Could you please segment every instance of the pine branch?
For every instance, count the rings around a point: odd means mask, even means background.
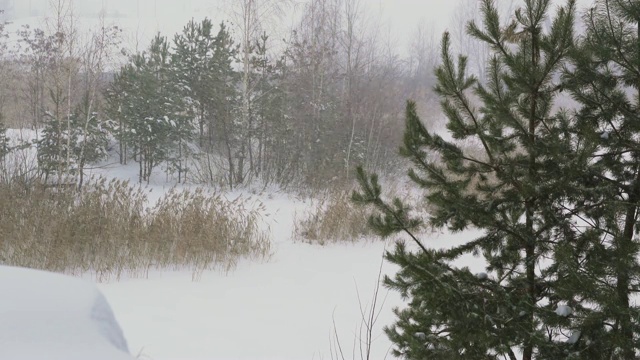
[[[357,179],[361,187],[362,194],[356,191],[352,192],[352,201],[362,204],[372,204],[377,208],[385,215],[385,219],[372,215],[370,218],[370,223],[374,229],[383,236],[387,236],[401,231],[407,234],[420,248],[423,252],[427,253],[428,251],[411,229],[414,229],[421,225],[420,219],[413,219],[409,218],[404,207],[399,199],[394,200],[395,210],[380,198],[381,188],[379,184],[377,174],[368,175],[360,165],[357,169]]]

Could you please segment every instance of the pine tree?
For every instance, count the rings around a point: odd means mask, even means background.
[[[46,180],[52,175],[58,176],[58,181],[68,176],[83,178],[83,172],[86,165],[103,159],[107,156],[108,131],[98,119],[97,114],[91,114],[87,122],[86,116],[80,116],[75,112],[61,121],[51,113],[46,113],[44,117],[44,126],[41,137],[37,142],[37,157],[39,166]]]
[[[209,128],[212,133],[210,137],[220,144],[220,148],[227,161],[227,178],[228,184],[232,188],[237,184],[242,183],[244,179],[244,169],[242,161],[242,146],[246,132],[241,126],[240,101],[240,93],[237,85],[239,80],[239,73],[234,70],[234,64],[237,60],[238,48],[225,24],[221,22],[219,30],[215,38],[214,63],[214,71],[216,75],[217,86],[213,90],[213,97],[209,105],[209,112],[215,121]]]
[[[640,310],[633,299],[639,285],[640,273],[638,231],[637,223],[640,204],[640,71],[640,3],[635,1],[599,0],[584,16],[586,32],[571,55],[572,63],[565,75],[568,90],[580,104],[572,130],[585,146],[592,148],[580,185],[583,194],[580,207],[575,209],[588,229],[587,235],[565,251],[576,259],[567,272],[574,275],[566,279],[579,284],[573,296],[589,303],[582,316],[573,317],[574,326],[580,328],[584,340],[578,344],[584,353],[599,359],[635,359],[640,349]]]
[[[254,91],[255,95],[253,101],[253,126],[250,130],[252,134],[253,144],[256,154],[252,157],[253,170],[255,174],[261,176],[264,181],[282,180],[281,170],[287,167],[285,163],[277,164],[288,156],[286,146],[277,143],[287,141],[283,138],[288,136],[286,123],[284,120],[286,99],[282,84],[285,62],[281,59],[272,59],[268,56],[269,46],[269,37],[265,32],[255,43],[251,69],[255,69]]]
[[[126,143],[124,148],[133,150],[133,156],[139,163],[139,181],[149,181],[153,169],[160,164],[168,161],[170,166],[179,167],[180,175],[184,170],[181,163],[182,157],[175,155],[183,149],[182,145],[189,142],[192,132],[192,128],[185,113],[183,99],[178,90],[178,83],[172,78],[171,59],[169,45],[165,37],[158,35],[153,39],[147,51],[132,56],[128,64],[123,67],[107,93],[108,112],[114,125],[113,130],[120,141]]]
[[[210,108],[209,103],[212,99],[219,82],[216,69],[214,53],[216,49],[215,36],[213,32],[213,23],[206,17],[200,24],[192,20],[185,27],[182,32],[174,37],[174,43],[175,51],[172,55],[173,80],[177,82],[178,89],[185,102],[188,115],[196,121],[199,132],[199,144],[201,148],[210,148],[212,131],[207,131],[207,127],[211,128],[212,117],[209,113]]]
[[[333,33],[326,16],[318,17],[318,23],[312,22],[313,16],[309,16],[309,23],[304,23],[308,28],[293,33],[292,41],[286,53],[287,69],[285,84],[288,100],[287,114],[292,135],[289,141],[289,147],[295,149],[291,154],[290,163],[294,166],[295,177],[310,185],[324,184],[335,176],[336,172],[344,168],[344,155],[341,150],[347,148],[340,142],[345,136],[344,122],[338,110],[340,102],[339,90],[342,86],[340,71],[335,65],[337,61],[337,44],[332,38]],[[310,12],[316,11],[319,4],[312,4]]]
[[[127,125],[131,122],[134,109],[130,107],[127,101],[130,97],[135,96],[133,88],[134,84],[135,68],[130,64],[126,64],[114,75],[114,79],[104,91],[105,103],[105,116],[109,119],[110,131],[114,136],[118,143],[119,147],[119,158],[120,164],[127,164],[128,156],[128,145],[131,141],[128,137]]]
[[[400,154],[411,160],[413,167],[408,173],[411,180],[426,192],[425,198],[431,210],[428,223],[437,228],[445,228],[454,233],[472,228],[482,229],[482,236],[444,250],[429,249],[416,235],[425,221],[412,213],[410,207],[397,198],[389,202],[383,198],[377,177],[358,170],[361,191],[353,194],[353,201],[377,206],[381,214],[370,217],[370,226],[384,237],[402,231],[411,238],[412,244],[399,243],[385,257],[401,268],[394,278],[385,278],[385,284],[408,299],[408,307],[396,309],[397,321],[385,331],[395,345],[394,355],[410,359],[558,359],[573,354],[576,334],[568,318],[570,306],[558,298],[559,265],[552,258],[556,248],[569,241],[573,215],[562,206],[572,199],[573,176],[568,176],[577,166],[568,119],[551,109],[560,87],[555,82],[573,44],[574,0],[557,10],[550,26],[545,25],[551,6],[550,0],[526,0],[508,25],[502,26],[493,0],[482,0],[483,28],[471,22],[467,28],[469,34],[493,49],[486,85],[466,73],[467,58],[461,55],[455,62],[450,52],[450,34],[443,35],[441,65],[436,69],[437,89],[452,141],[426,130],[418,117],[415,102],[407,104],[405,136]],[[467,254],[482,255],[486,263],[486,271],[475,274],[456,265],[455,259]]]
[[[221,152],[223,157],[227,159],[228,169],[226,169],[228,181],[232,188],[237,179],[238,156],[241,133],[236,114],[238,93],[237,82],[238,75],[232,65],[237,59],[238,50],[225,24],[221,22],[217,35],[213,31],[213,23],[208,18],[199,23],[192,21],[187,24],[181,33],[174,37],[175,52],[172,57],[173,78],[176,84],[178,93],[182,96],[187,118],[193,119],[198,130],[199,148],[203,151],[200,155],[209,157],[211,153]],[[207,169],[207,173],[213,175],[219,169]]]
[[[108,154],[107,150],[109,142],[109,130],[110,126],[100,117],[98,113],[94,112],[88,115],[80,113],[74,116],[72,123],[78,133],[78,140],[74,145],[72,153],[77,166],[79,179],[77,184],[81,187],[83,185],[86,166],[89,164],[95,163],[106,158]]]

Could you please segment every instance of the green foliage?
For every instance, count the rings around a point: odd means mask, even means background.
[[[172,55],[172,68],[173,80],[177,85],[177,91],[183,99],[185,112],[198,129],[198,142],[201,149],[209,153],[220,151],[224,153],[227,160],[228,180],[233,187],[236,162],[235,154],[238,150],[241,134],[244,130],[235,123],[237,117],[236,110],[239,96],[237,87],[238,75],[232,66],[237,56],[238,48],[234,43],[226,25],[221,23],[217,34],[214,34],[211,20],[205,19],[200,24],[192,21],[174,39],[175,51]]]
[[[382,60],[367,60],[350,52],[348,75],[343,70],[345,54],[340,52],[345,45],[330,37],[340,25],[323,16],[313,20],[314,24],[300,24],[301,31],[294,31],[292,41],[280,56],[272,56],[274,40],[265,33],[255,34],[240,47],[236,44],[226,23],[221,24],[217,33],[211,20],[191,21],[174,37],[172,45],[157,63],[153,48],[131,57],[129,63],[121,68],[106,93],[107,113],[114,125],[113,133],[119,144],[120,161],[125,164],[131,157],[141,165],[140,180],[147,180],[151,170],[161,163],[181,178],[186,169],[189,156],[194,179],[210,183],[224,183],[231,187],[259,179],[265,183],[276,182],[283,186],[302,183],[325,189],[328,182],[337,185],[351,173],[352,164],[360,160],[380,164],[389,159],[387,148],[396,145],[398,138],[383,136],[389,124],[384,118],[396,112],[395,101],[390,99],[370,110],[367,104],[376,102],[373,97],[388,98],[377,86],[369,86],[374,79],[383,84],[398,69],[384,65]],[[170,140],[164,134],[167,127],[161,124],[165,116],[176,123]],[[347,46],[369,47],[367,40],[355,41],[355,34]],[[314,32],[301,29],[322,28],[317,35],[323,39],[314,39]],[[170,90],[164,95],[150,91],[157,88]],[[312,14],[314,5],[309,4],[307,16]]]
[[[578,184],[583,194],[579,206],[574,210],[589,226],[589,231],[577,242],[566,247],[558,256],[577,258],[572,262],[567,262],[566,271],[570,275],[565,282],[580,283],[572,297],[598,306],[588,306],[583,315],[573,318],[575,326],[582,328],[583,338],[578,347],[586,353],[602,359],[630,359],[636,357],[640,348],[640,309],[633,300],[640,276],[638,231],[637,222],[640,200],[640,141],[638,134],[640,127],[639,101],[640,77],[640,53],[638,28],[640,16],[640,6],[637,2],[598,1],[585,15],[586,32],[571,54],[572,66],[564,74],[567,89],[581,107],[573,115],[575,119],[572,130],[585,147],[589,147],[587,168]],[[585,339],[598,339],[590,343]]]
[[[522,8],[515,12],[512,22],[502,26],[493,0],[483,0],[483,26],[468,24],[468,33],[489,45],[493,55],[487,70],[487,83],[481,83],[466,72],[467,57],[460,56],[455,60],[451,53],[449,35],[445,33],[442,40],[441,63],[436,70],[438,93],[452,140],[430,133],[421,122],[413,102],[407,103],[405,134],[400,154],[413,162],[407,176],[423,191],[430,210],[429,224],[455,232],[473,228],[484,230],[482,236],[444,250],[431,250],[419,240],[415,230],[421,221],[412,217],[408,207],[399,200],[385,201],[376,177],[359,170],[358,177],[362,190],[352,196],[354,201],[374,205],[380,212],[368,221],[375,231],[384,237],[403,230],[419,248],[401,243],[386,255],[387,260],[400,266],[398,275],[385,279],[386,285],[402,294],[409,302],[406,308],[396,310],[397,320],[386,332],[395,345],[394,354],[407,359],[515,359],[518,352],[525,359],[556,359],[579,353],[578,344],[568,337],[579,330],[566,317],[556,314],[555,307],[568,303],[572,306],[564,278],[567,274],[555,254],[569,242],[583,236],[573,224],[573,214],[564,208],[579,196],[573,189],[586,160],[583,149],[576,150],[568,118],[551,110],[560,88],[556,82],[573,44],[574,0],[557,10],[549,29],[544,24],[551,11],[549,0],[527,0]],[[467,254],[484,257],[487,271],[473,275],[468,269],[456,267],[456,259]],[[466,141],[478,144],[479,150],[471,151],[463,146]]]
[[[52,113],[46,113],[44,117],[44,126],[41,137],[37,142],[38,153],[37,158],[40,169],[47,179],[50,175],[64,176],[69,175],[81,175],[86,164],[104,159],[107,155],[108,133],[106,124],[98,119],[98,115],[94,113],[86,117],[81,117],[75,112],[65,119],[57,119]]]
[[[401,231],[405,231],[411,235],[411,232],[420,228],[422,221],[418,218],[413,218],[409,216],[410,208],[403,204],[399,198],[394,198],[391,205],[387,204],[381,197],[381,188],[376,174],[368,175],[365,173],[362,167],[357,167],[357,177],[362,192],[353,191],[352,196],[352,201],[359,204],[373,204],[380,212],[380,214],[374,214],[369,216],[368,221],[369,226],[380,236],[385,237]],[[421,244],[417,242],[422,248],[424,248]]]
[[[340,88],[336,83],[340,76],[339,71],[330,65],[337,60],[337,48],[326,39],[308,39],[302,34],[294,33],[291,45],[287,50],[286,57],[288,75],[284,86],[288,94],[286,113],[288,117],[289,140],[297,150],[289,154],[290,160],[296,167],[297,176],[305,177],[304,181],[317,186],[318,182],[325,183],[337,175],[335,174],[344,168],[344,153],[335,149],[346,149],[345,142],[348,135],[347,122],[339,115]],[[318,34],[324,34],[326,24],[312,24],[318,27]],[[319,85],[315,78],[326,79]]]
[[[171,78],[171,60],[168,41],[163,37],[157,34],[147,51],[132,56],[129,63],[122,68],[107,93],[107,100],[110,110],[109,114],[115,118],[113,122],[116,137],[127,145],[127,149],[132,149],[134,158],[138,160],[140,165],[140,181],[148,181],[154,168],[163,161],[174,159],[173,152],[181,150],[180,146],[190,139],[192,126],[183,112],[183,100]]]
[[[292,133],[288,124],[286,112],[288,101],[287,95],[282,85],[287,67],[283,58],[271,59],[268,55],[272,42],[268,34],[264,33],[255,42],[251,63],[254,70],[253,79],[254,94],[252,100],[254,111],[251,129],[251,139],[253,148],[257,148],[257,153],[251,166],[254,174],[259,176],[266,182],[275,181],[285,184],[288,180],[290,163],[286,160],[291,159],[291,153],[287,150]]]
[[[172,56],[172,69],[173,79],[177,84],[177,88],[184,100],[187,113],[197,124],[199,128],[199,145],[204,148],[209,146],[212,139],[207,139],[214,134],[212,126],[213,120],[211,114],[212,109],[217,107],[212,104],[219,102],[218,91],[225,80],[219,72],[219,60],[218,38],[213,32],[213,25],[210,19],[204,19],[200,24],[192,20],[188,23],[181,33],[174,36],[174,46],[175,50]]]

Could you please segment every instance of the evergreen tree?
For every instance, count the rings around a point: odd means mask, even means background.
[[[106,157],[107,153],[106,149],[108,144],[108,131],[98,119],[97,114],[91,114],[88,120],[85,115],[79,116],[74,112],[62,121],[49,112],[44,115],[44,126],[41,137],[37,142],[37,157],[39,166],[47,181],[50,175],[65,177],[69,175],[76,176],[82,179],[84,169],[86,165],[100,160]]]
[[[126,64],[114,75],[114,79],[104,91],[105,101],[105,112],[108,119],[110,119],[110,130],[119,144],[119,156],[120,164],[127,164],[128,145],[131,141],[128,137],[127,125],[131,123],[131,119],[134,109],[127,100],[134,96],[134,84],[135,68],[130,64]]]
[[[237,57],[237,49],[225,24],[221,23],[217,34],[214,34],[211,20],[205,19],[199,23],[192,21],[187,24],[181,33],[174,37],[175,52],[172,56],[173,79],[176,83],[178,92],[182,96],[187,116],[193,120],[198,129],[200,149],[205,152],[199,155],[206,156],[217,152],[227,159],[228,168],[226,170],[231,187],[235,183],[237,174],[239,143],[242,138],[241,129],[237,124],[237,116],[235,112],[238,93],[237,83],[238,75],[232,66]],[[209,174],[215,173],[219,169],[207,169]]]
[[[44,122],[41,138],[37,140],[37,153],[38,163],[40,170],[44,175],[45,181],[47,181],[50,175],[58,171],[60,177],[62,169],[66,169],[71,165],[66,163],[64,154],[66,154],[65,146],[68,142],[64,140],[62,132],[62,124],[52,113],[45,113]]]
[[[213,99],[215,90],[219,83],[215,61],[216,42],[212,21],[206,18],[200,24],[192,20],[185,27],[182,32],[174,37],[174,43],[175,51],[172,55],[172,62],[173,78],[177,83],[180,93],[184,100],[189,116],[196,121],[199,131],[199,144],[201,148],[210,148],[212,131],[207,131],[207,127],[211,128],[212,118],[208,111],[210,107],[209,102]]]
[[[636,1],[600,0],[585,15],[586,32],[572,53],[572,65],[565,75],[567,87],[581,106],[575,114],[575,122],[572,129],[578,139],[590,149],[588,162],[579,186],[582,191],[581,206],[574,210],[581,218],[588,230],[581,240],[564,249],[565,257],[574,257],[574,262],[567,262],[567,282],[577,283],[573,297],[589,304],[582,315],[573,318],[574,326],[581,331],[581,341],[577,345],[587,355],[600,359],[635,359],[640,349],[640,309],[632,299],[640,284],[639,244],[637,223],[640,203],[640,73],[640,3]]]
[[[244,179],[244,172],[242,146],[246,132],[241,126],[240,101],[240,93],[238,88],[239,74],[234,69],[234,64],[237,60],[238,48],[225,24],[221,22],[219,30],[215,38],[214,62],[217,85],[213,90],[213,97],[208,110],[214,120],[210,127],[210,138],[215,140],[227,161],[227,167],[226,171],[228,184],[232,188],[237,184],[242,183]]]
[[[250,140],[252,140],[252,149],[256,153],[251,155],[251,163],[254,174],[260,176],[266,181],[275,180],[282,181],[287,165],[281,161],[287,158],[286,138],[290,136],[288,132],[284,116],[286,97],[282,87],[284,68],[284,63],[283,59],[272,60],[268,55],[269,36],[265,33],[255,42],[254,53],[251,60],[252,64],[251,68],[255,70],[254,78],[253,117]]]
[[[370,218],[370,225],[383,237],[404,230],[417,247],[400,242],[386,256],[387,260],[401,267],[395,277],[385,279],[386,285],[400,292],[409,302],[406,308],[396,310],[397,322],[385,330],[395,345],[394,355],[409,359],[557,359],[573,355],[577,335],[568,318],[572,309],[564,300],[558,282],[561,267],[553,256],[558,247],[571,240],[573,213],[565,211],[564,204],[572,201],[573,171],[581,161],[574,159],[574,140],[569,132],[570,120],[551,109],[560,87],[554,82],[573,44],[574,0],[557,10],[550,26],[545,25],[551,6],[551,0],[526,0],[522,9],[516,11],[512,22],[502,26],[493,0],[482,0],[483,28],[471,23],[467,26],[468,33],[492,49],[487,84],[480,83],[466,72],[467,58],[461,55],[456,62],[450,52],[450,34],[443,35],[441,64],[436,71],[438,92],[452,141],[429,132],[419,120],[414,102],[407,104],[404,142],[400,152],[414,163],[408,177],[426,192],[426,200],[431,210],[428,221],[432,226],[456,232],[471,228],[482,229],[482,236],[444,250],[429,249],[415,234],[424,221],[399,199],[389,202],[382,197],[377,177],[358,170],[361,191],[353,194],[355,202],[375,205],[381,213]],[[475,274],[457,266],[455,260],[465,254],[482,255],[486,262],[486,271]]]
[[[132,56],[129,63],[123,67],[107,94],[108,113],[113,117],[114,131],[121,142],[125,142],[127,149],[131,149],[140,166],[139,175],[140,181],[149,181],[153,169],[161,163],[168,161],[175,167],[178,163],[180,175],[184,169],[181,165],[182,157],[175,154],[182,152],[182,145],[188,142],[193,132],[184,110],[183,100],[177,88],[177,84],[172,77],[169,45],[165,37],[156,35],[147,51]]]

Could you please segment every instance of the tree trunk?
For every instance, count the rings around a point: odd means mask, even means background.
[[[616,289],[620,308],[618,320],[620,327],[620,331],[624,340],[622,352],[624,359],[629,360],[635,359],[634,340],[634,335],[630,309],[629,289],[630,283],[629,271],[630,271],[629,261],[634,262],[634,259],[629,256],[629,249],[633,248],[633,242],[634,228],[636,223],[637,209],[637,203],[639,199],[640,191],[640,169],[636,169],[636,177],[633,188],[628,200],[629,205],[626,212],[623,233],[616,241],[617,263],[616,275],[617,279]]]
[[[536,289],[536,277],[535,273],[536,259],[536,246],[534,234],[535,230],[533,218],[535,204],[537,200],[535,196],[524,194],[530,198],[525,200],[525,209],[527,237],[527,242],[525,245],[525,263],[528,301],[530,302],[527,317],[527,323],[526,328],[528,332],[525,336],[523,355],[523,360],[533,360],[534,345],[532,337],[535,330],[535,309],[537,300]],[[536,155],[534,151],[536,139],[535,134],[537,123],[537,112],[538,90],[536,87],[531,94],[531,104],[529,118],[529,126],[528,130],[530,151],[529,156],[529,184],[536,184]],[[537,69],[539,60],[538,45],[538,35],[532,32],[531,53],[532,69]]]

